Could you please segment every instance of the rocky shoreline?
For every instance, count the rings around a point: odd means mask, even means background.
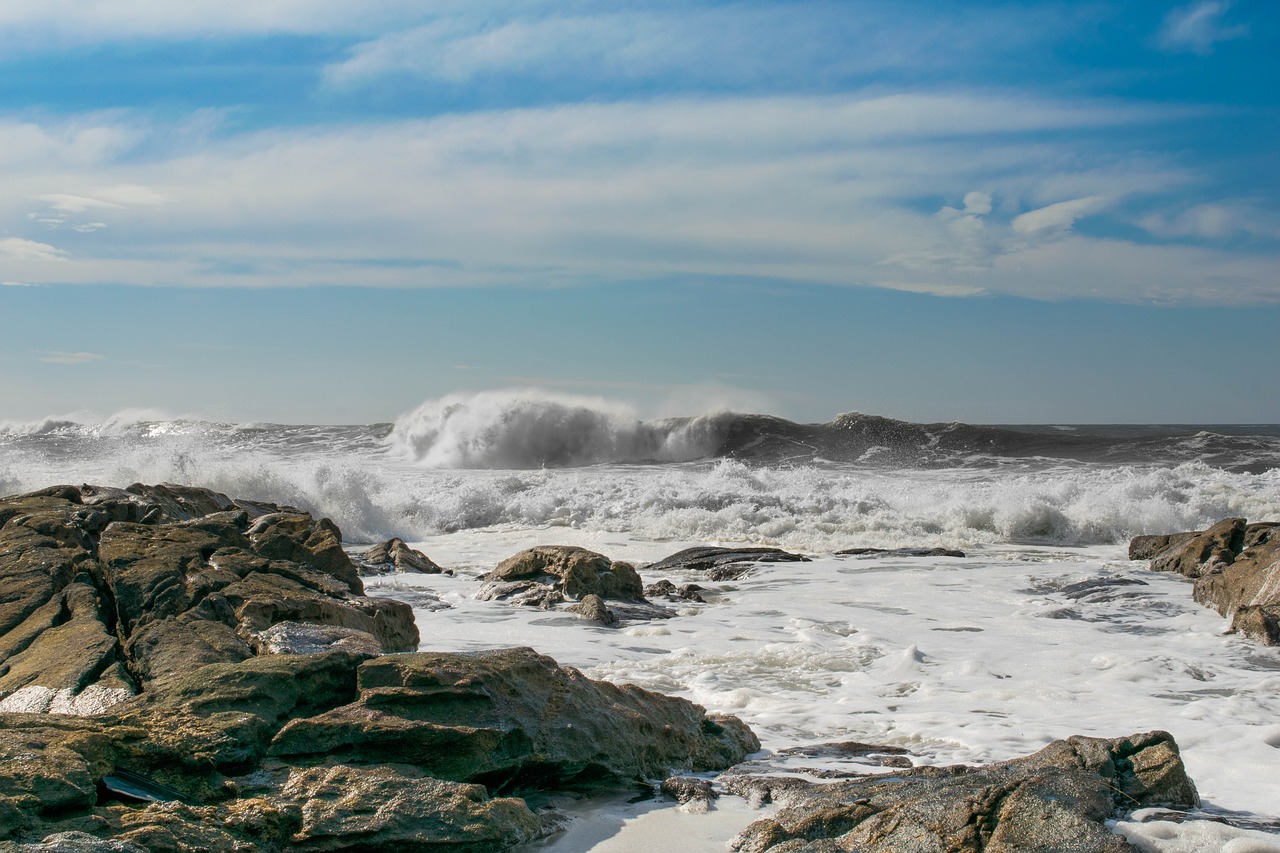
[[[1137,537],[1130,542],[1129,554],[1130,560],[1149,560],[1152,571],[1175,572],[1194,581],[1193,599],[1232,619],[1232,630],[1268,645],[1280,645],[1280,522],[1250,524],[1244,518],[1227,518],[1204,531]]]
[[[1059,850],[1134,850],[1105,824],[1118,813],[1153,804],[1189,809],[1199,801],[1172,738],[1163,732],[1057,741],[1033,756],[980,768],[918,766],[900,749],[840,743],[814,746],[874,756],[889,772],[808,783],[771,769],[747,725],[677,698],[591,679],[528,648],[452,654],[423,651],[410,605],[365,595],[360,572],[447,572],[397,539],[350,559],[335,524],[289,507],[240,500],[192,487],[135,485],[125,489],[61,486],[0,500],[0,851],[275,850],[501,850],[546,836],[560,825],[556,813],[531,807],[530,793],[664,779],[671,774],[723,772],[715,787],[698,778],[668,778],[663,795],[705,805],[720,791],[782,806],[744,831],[733,844],[743,851]],[[564,609],[599,625],[676,616],[667,604],[700,599],[697,584],[678,587],[664,579],[645,587],[637,568],[582,549],[543,547],[516,554],[487,575],[477,597],[500,605]],[[1240,536],[1217,530],[1149,545],[1154,557],[1181,566],[1203,550],[1205,588],[1262,595],[1239,570],[1275,555],[1270,526],[1260,534],[1240,522]],[[774,549],[696,549],[643,568],[647,572],[698,569],[710,580],[739,578],[756,564],[806,559]],[[1256,608],[1263,625],[1275,625],[1270,600],[1234,608]]]

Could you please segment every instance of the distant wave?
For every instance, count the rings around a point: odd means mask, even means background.
[[[464,469],[524,469],[577,467],[598,464],[666,463],[726,459],[761,465],[850,464],[896,468],[989,467],[1017,460],[1066,460],[1120,464],[1176,464],[1198,461],[1232,470],[1259,472],[1280,466],[1280,430],[1275,427],[1203,429],[1191,427],[1128,426],[1008,427],[945,423],[921,424],[850,412],[823,424],[802,424],[769,415],[720,412],[682,418],[642,421],[630,409],[598,399],[531,391],[494,391],[432,399],[398,420],[387,438],[390,449],[426,467]]]
[[[1135,534],[1199,528],[1228,515],[1280,521],[1280,427],[993,427],[958,424],[917,424],[851,413],[824,424],[800,424],[770,416],[720,412],[668,420],[642,420],[630,409],[590,398],[532,392],[490,392],[431,400],[392,424],[342,426],[221,423],[128,412],[102,420],[62,417],[0,427],[0,494],[64,483],[178,482],[210,487],[235,496],[291,504],[335,519],[353,543],[397,536],[407,539],[494,526],[544,527],[569,526],[673,541],[752,542],[819,551],[858,546],[944,545],[1035,540],[1068,544],[1115,543]]]

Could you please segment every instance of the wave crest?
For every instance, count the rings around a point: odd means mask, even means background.
[[[426,402],[397,421],[387,441],[393,450],[403,453],[427,468],[527,469],[573,467],[605,463],[684,462],[707,458],[718,451],[732,416],[726,413],[655,421],[641,421],[630,408],[596,398],[531,391],[486,391],[468,395],[457,394]]]

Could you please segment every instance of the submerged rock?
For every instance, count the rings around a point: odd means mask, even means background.
[[[1154,805],[1195,806],[1199,798],[1184,768],[1172,737],[1162,731],[1110,740],[1077,736],[1053,743],[1032,756],[983,767],[921,767],[905,772],[818,784],[792,778],[730,777],[724,782],[727,790],[757,799],[772,799],[783,804],[777,815],[753,823],[734,840],[734,848],[745,853],[823,853],[841,850],[892,853],[903,851],[981,850],[990,851],[1078,851],[1082,853],[1118,853],[1135,850],[1122,838],[1111,833],[1105,822],[1118,812]]]
[[[900,557],[939,557],[962,558],[966,556],[963,551],[938,547],[932,548],[899,548],[889,549],[860,547],[836,551],[835,555],[840,555]]]
[[[707,546],[697,546],[680,551],[646,567],[646,571],[653,573],[672,571],[704,571],[711,580],[725,580],[740,576],[757,563],[788,562],[810,562],[808,557],[769,547],[749,547],[731,548]]]
[[[1177,572],[1195,581],[1193,595],[1196,601],[1211,607],[1231,619],[1233,629],[1269,645],[1280,645],[1280,523],[1247,523],[1244,518],[1222,520],[1204,532],[1173,534],[1167,537],[1139,537],[1130,545],[1130,554],[1150,554],[1151,570]]]

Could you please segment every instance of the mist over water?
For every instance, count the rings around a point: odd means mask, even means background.
[[[408,539],[495,526],[566,527],[619,532],[654,540],[741,541],[820,551],[859,546],[1033,542],[1086,545],[1120,543],[1139,533],[1200,528],[1230,514],[1257,520],[1280,519],[1280,430],[1274,427],[981,427],[959,424],[914,424],[866,415],[845,414],[826,424],[803,425],[768,416],[717,413],[646,422],[625,406],[589,398],[531,392],[489,392],[430,400],[391,424],[327,426],[218,423],[129,411],[91,424],[58,417],[27,424],[0,424],[0,489],[8,493],[59,483],[177,482],[210,487],[231,495],[288,504],[334,518],[353,542],[397,535]]]

